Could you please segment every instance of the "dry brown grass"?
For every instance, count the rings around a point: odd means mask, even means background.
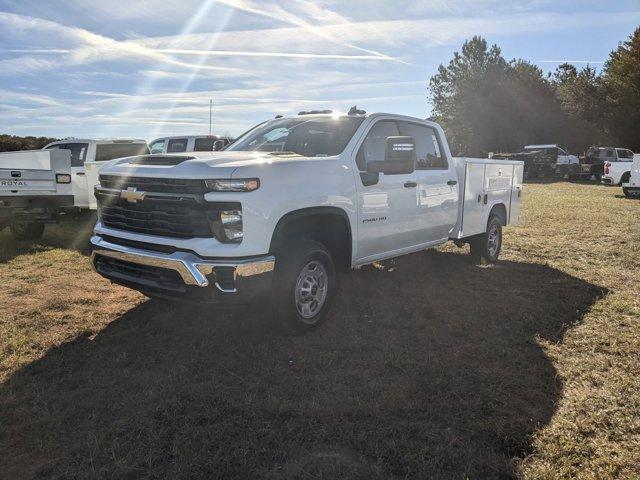
[[[329,321],[315,334],[291,338],[274,334],[260,313],[204,311],[144,299],[141,295],[109,284],[90,270],[85,249],[90,218],[86,217],[49,229],[40,246],[15,245],[5,231],[0,237],[0,478],[498,478],[516,476],[531,478],[631,478],[640,476],[640,278],[640,202],[621,198],[619,190],[592,185],[560,183],[526,185],[525,227],[508,230],[501,264],[477,268],[454,246],[401,258],[345,276]]]

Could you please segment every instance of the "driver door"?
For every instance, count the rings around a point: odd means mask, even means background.
[[[356,178],[358,218],[356,261],[365,263],[390,256],[414,245],[417,182],[414,174],[389,174],[379,173],[377,183],[368,185],[360,178]],[[398,123],[392,120],[379,120],[371,126],[366,135],[356,150],[356,163],[360,172],[366,172],[366,163],[373,161],[384,161],[387,138],[401,135]]]

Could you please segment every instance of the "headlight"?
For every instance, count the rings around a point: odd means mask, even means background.
[[[63,184],[67,184],[71,183],[71,175],[69,174],[56,174],[56,183]]]
[[[221,226],[227,241],[232,242],[241,242],[243,237],[243,233],[242,210],[229,210],[227,211],[221,211],[220,214]]]
[[[223,179],[205,180],[205,185],[210,191],[225,192],[250,192],[258,189],[260,185],[259,179],[255,178],[251,179]]]

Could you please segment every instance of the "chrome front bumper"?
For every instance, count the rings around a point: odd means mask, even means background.
[[[93,249],[91,259],[94,269],[103,276],[119,283],[125,283],[133,288],[146,292],[149,287],[148,282],[138,282],[142,286],[136,286],[136,279],[130,275],[124,279],[116,274],[112,275],[103,271],[96,267],[96,261],[101,257],[131,264],[177,272],[185,287],[190,290],[210,289],[214,288],[217,294],[226,297],[241,297],[245,299],[253,297],[256,293],[265,293],[269,286],[275,265],[275,258],[270,255],[260,257],[231,259],[203,259],[193,253],[180,251],[169,253],[163,253],[135,248],[105,241],[101,236],[97,235],[91,238]],[[232,279],[225,275],[225,283],[218,281],[217,269],[222,269],[233,272]]]

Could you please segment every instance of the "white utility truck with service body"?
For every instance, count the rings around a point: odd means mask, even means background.
[[[98,182],[99,169],[108,161],[117,158],[143,154],[148,154],[149,150],[145,140],[137,139],[66,139],[53,142],[45,146],[44,150],[68,150],[71,154],[71,164],[72,186],[75,207],[79,209],[96,209],[97,205],[94,196],[94,187]]]
[[[452,158],[442,129],[434,122],[398,115],[377,113],[368,115],[355,107],[347,114],[302,112],[298,116],[271,120],[253,128],[221,152],[139,156],[113,161],[103,167],[95,193],[100,211],[93,238],[92,266],[104,277],[152,296],[207,303],[246,304],[268,299],[277,313],[276,317],[292,329],[305,330],[318,325],[336,288],[336,272],[436,246],[452,240],[460,246],[469,242],[473,256],[487,262],[495,262],[500,252],[503,226],[517,223],[520,215],[523,162],[464,158]]]
[[[640,154],[634,154],[633,160],[631,168],[630,175],[627,181],[622,183],[622,186],[624,195],[630,198],[640,198]]]
[[[65,209],[74,207],[71,183],[70,151],[51,151],[33,150],[0,153],[0,231],[8,226],[17,240],[37,239],[43,234],[45,223],[54,223]]]

